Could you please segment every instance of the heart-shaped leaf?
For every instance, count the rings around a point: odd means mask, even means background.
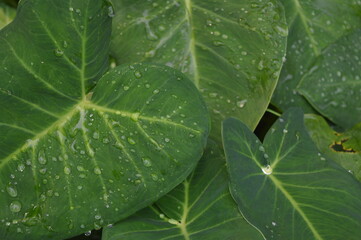
[[[314,112],[308,102],[298,93],[296,89],[299,83],[305,74],[317,64],[316,60],[319,56],[327,60],[328,54],[324,52],[326,48],[350,32],[361,27],[361,17],[360,19],[361,3],[357,0],[319,0],[315,1],[303,0],[281,0],[284,5],[289,29],[289,33],[287,47],[287,59],[282,69],[281,75],[277,87],[273,96],[272,102],[283,110],[293,106],[302,107],[307,112]],[[315,83],[312,82],[309,87],[315,89]],[[348,59],[348,56],[343,55],[343,58]]]
[[[298,110],[293,109],[287,112],[278,120],[265,137],[262,145],[258,139],[244,124],[235,119],[229,119],[224,122],[223,129],[223,137],[228,169],[231,181],[230,189],[232,194],[245,218],[262,232],[267,239],[287,240],[291,239],[304,240],[314,239],[319,240],[341,240],[345,239],[356,240],[361,237],[361,184],[349,173],[331,161],[327,160],[318,150],[308,135],[303,123],[303,114]]]
[[[14,19],[16,12],[16,10],[15,9],[8,6],[3,3],[0,2],[0,29],[1,29],[7,25]]]
[[[170,1],[158,0],[153,1],[135,0],[114,0],[116,14],[113,24],[113,29],[111,49],[112,55],[121,63],[146,61],[169,65],[180,70],[188,75],[199,89],[206,101],[212,116],[212,130],[214,139],[220,140],[221,121],[230,116],[235,116],[241,119],[251,128],[255,128],[266,109],[268,105],[277,81],[285,52],[287,30],[282,5],[276,0],[252,1],[228,0],[174,0]]]
[[[317,62],[309,73],[305,74],[299,85],[298,89],[315,108],[326,117],[338,125],[347,129],[352,127],[361,121],[361,32],[361,28],[346,36],[341,38],[336,42],[323,50],[323,56],[318,57]],[[359,20],[361,23],[361,16]]]
[[[345,132],[341,133],[334,131],[321,116],[316,115],[312,114],[306,114],[305,117],[305,124],[310,135],[320,151],[339,164],[351,173],[361,182],[361,123],[358,124],[351,129]]]
[[[129,240],[144,240],[173,239],[200,240],[205,239],[209,240],[230,239],[246,239],[259,240],[263,239],[262,235],[254,228],[246,222],[239,212],[228,190],[228,175],[226,170],[224,157],[218,147],[214,143],[210,142],[205,153],[195,171],[189,176],[187,180],[158,201],[151,207],[144,209],[133,216],[125,220],[118,223],[112,227],[103,230],[103,240],[114,240],[118,239]]]
[[[141,65],[118,67],[108,73],[94,86],[108,66],[108,49],[110,38],[112,8],[106,0],[64,0],[60,1],[26,0],[21,2],[16,19],[0,32],[0,57],[2,64],[0,71],[0,136],[0,189],[3,195],[0,199],[1,239],[62,239],[115,222],[150,204],[184,180],[194,167],[202,154],[209,128],[209,120],[206,107],[196,88],[184,75],[167,67]]]

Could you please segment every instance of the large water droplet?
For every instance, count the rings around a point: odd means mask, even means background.
[[[13,201],[10,205],[10,211],[14,213],[16,213],[20,212],[22,206],[20,202],[18,201]]]
[[[7,189],[8,194],[12,197],[17,197],[17,189],[15,187],[11,186],[7,186],[6,191]]]
[[[262,170],[264,174],[268,175],[272,174],[273,170],[271,166],[269,165],[268,165],[264,167],[263,166]]]

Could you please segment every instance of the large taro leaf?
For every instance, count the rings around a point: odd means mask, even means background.
[[[208,240],[231,239],[259,240],[263,239],[261,234],[244,220],[230,194],[228,187],[228,176],[225,164],[224,156],[215,143],[210,141],[205,153],[194,172],[183,183],[159,200],[154,205],[143,210],[125,220],[118,223],[110,228],[104,228],[102,240],[116,240],[120,239],[127,240],[154,240],[165,239]]]
[[[235,116],[241,119],[251,128],[255,128],[268,105],[275,86],[277,82],[285,51],[287,28],[282,7],[277,0],[251,1],[229,0],[173,0],[169,1],[159,0],[146,1],[142,0],[114,0],[116,15],[113,22],[113,30],[111,48],[112,55],[117,59],[118,63],[137,62],[154,62],[171,66],[184,72],[191,78],[202,94],[212,115],[212,136],[220,141],[221,121],[230,116]]]
[[[0,239],[62,239],[118,221],[153,202],[186,178],[202,154],[209,125],[209,121],[205,105],[192,82],[185,80],[185,76],[167,67],[141,65],[117,67],[101,78],[97,86],[93,88],[108,66],[108,49],[110,38],[112,8],[106,0],[26,0],[21,2],[16,19],[0,32],[0,57],[2,65],[0,69],[0,189],[1,193],[0,202]]]
[[[315,239],[320,240],[341,240],[345,239],[354,240],[360,239],[361,233],[361,185],[352,175],[320,153],[306,131],[303,121],[303,115],[300,110],[292,109],[284,114],[275,124],[267,134],[263,143],[241,122],[232,118],[225,121],[223,127],[223,137],[228,169],[231,181],[230,186],[231,192],[245,218],[263,233],[266,239],[288,240],[292,239],[303,240]]]
[[[313,112],[314,110],[304,98],[299,93],[296,88],[302,78],[314,65],[317,57],[329,58],[324,51],[327,47],[353,30],[361,27],[361,2],[357,0],[320,0],[316,1],[302,0],[281,0],[285,8],[286,16],[289,27],[289,31],[286,61],[283,67],[279,81],[273,97],[272,102],[280,108],[284,110],[290,107],[301,107],[307,112]],[[314,87],[315,83],[311,83],[309,87]],[[346,54],[343,58],[347,59]]]
[[[346,128],[350,128],[361,121],[361,32],[361,28],[346,36],[341,38],[323,51],[323,56],[318,57],[317,62],[309,73],[305,74],[299,85],[298,90],[317,110],[329,119],[340,126]],[[361,16],[359,20],[361,23]]]
[[[361,122],[349,130],[342,133],[337,132],[330,127],[324,119],[320,116],[312,114],[306,114],[305,117],[305,124],[310,135],[312,139],[318,147],[320,151],[339,164],[351,173],[361,182]]]
[[[3,3],[0,2],[0,29],[1,29],[7,25],[12,21],[15,16],[16,10],[8,6]]]

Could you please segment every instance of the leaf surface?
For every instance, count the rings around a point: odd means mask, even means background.
[[[297,90],[297,86],[306,73],[315,66],[317,57],[328,58],[325,49],[338,40],[352,31],[361,27],[361,18],[360,14],[361,8],[361,3],[356,0],[351,0],[347,1],[341,0],[320,0],[316,1],[302,0],[281,0],[285,8],[286,16],[289,28],[289,36],[288,36],[286,61],[283,67],[279,81],[272,100],[273,103],[284,111],[291,107],[302,107],[305,112],[315,112],[311,106]],[[310,87],[315,87],[313,81]],[[347,58],[347,56],[342,57]]]
[[[16,12],[16,10],[12,8],[1,2],[0,3],[0,29],[1,29],[7,25],[14,19]]]
[[[361,28],[352,33],[341,38],[323,51],[323,56],[318,57],[317,62],[309,73],[305,74],[298,87],[298,91],[323,115],[340,126],[346,129],[350,128],[361,121],[361,32]],[[359,21],[361,22],[361,17]]]
[[[238,204],[240,210],[245,218],[263,233],[266,239],[291,240],[289,239],[306,240],[312,239],[323,240],[331,239],[336,240],[348,239],[357,240],[361,235],[361,184],[349,173],[322,155],[318,150],[308,135],[303,122],[303,115],[300,110],[293,109],[288,111],[278,120],[265,137],[263,145],[258,139],[244,124],[237,120],[232,118],[225,121],[223,127],[223,137],[228,169],[231,181],[230,187],[232,195]]]
[[[351,129],[342,133],[337,132],[330,127],[324,119],[320,116],[312,114],[307,114],[309,115],[305,115],[305,124],[310,135],[312,139],[318,147],[320,151],[339,164],[354,175],[361,182],[361,124],[358,124]]]
[[[170,68],[150,65],[123,66],[113,69],[99,80],[108,67],[108,50],[110,38],[112,8],[106,0],[71,0],[57,1],[25,0],[19,5],[17,18],[0,32],[0,58],[2,62],[0,85],[0,192],[1,220],[0,239],[62,239],[113,223],[148,205],[183,181],[193,168],[202,154],[209,128],[209,120],[206,107],[197,90],[184,75]]]
[[[254,228],[246,222],[239,212],[228,190],[228,177],[225,165],[224,156],[214,142],[210,142],[205,153],[194,172],[183,183],[159,200],[152,206],[141,211],[127,219],[118,223],[112,227],[103,230],[103,240],[113,240],[117,239],[132,240],[143,240],[176,239],[197,240],[205,239],[209,240],[228,239],[246,239],[259,240],[263,239],[262,235]]]
[[[230,0],[226,2],[219,0],[173,0],[169,1],[157,0],[153,1],[133,0],[115,0],[116,15],[113,24],[111,51],[118,63],[137,62],[154,62],[167,65],[180,70],[189,76],[205,98],[212,116],[212,127],[213,137],[217,140],[220,135],[221,121],[230,116],[235,116],[241,119],[251,128],[255,128],[268,105],[280,72],[285,51],[287,28],[282,7],[278,1],[270,0],[254,2],[248,1]]]

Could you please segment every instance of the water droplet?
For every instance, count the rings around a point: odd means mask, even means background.
[[[82,166],[77,166],[77,170],[81,172],[85,171],[84,167]]]
[[[111,6],[109,6],[108,9],[108,16],[112,18],[115,16],[113,7]]]
[[[272,222],[272,225],[275,226],[278,224],[276,222]]]
[[[58,49],[54,50],[54,52],[55,56],[59,57],[63,56],[64,52],[62,50]]]
[[[64,167],[64,172],[67,176],[68,175],[71,173],[71,169],[68,167]]]
[[[98,138],[99,140],[99,133],[98,132],[94,132],[92,136],[93,138],[97,140]]]
[[[10,205],[10,211],[14,213],[16,213],[20,212],[22,206],[20,202],[18,201],[13,201]]]
[[[151,167],[152,165],[152,164],[149,158],[142,158],[143,163],[145,167]]]
[[[16,188],[11,186],[7,186],[6,191],[7,189],[8,194],[12,197],[17,197],[17,189]]]
[[[268,175],[272,174],[273,170],[271,166],[269,165],[268,165],[264,167],[263,166],[262,170],[264,174]]]
[[[142,76],[142,74],[138,71],[137,70],[134,74],[136,78],[141,78]]]
[[[246,104],[248,100],[246,99],[242,100],[237,102],[237,105],[239,108],[243,108]]]
[[[67,41],[63,41],[63,47],[66,48],[68,47],[68,45]]]
[[[169,138],[165,138],[164,140],[167,144],[168,142],[169,144],[170,140]]]
[[[43,165],[45,165],[47,162],[45,155],[45,152],[42,150],[41,150],[38,155],[38,162]]]
[[[260,151],[264,152],[265,150],[266,149],[262,146],[260,146],[259,148],[259,152]]]
[[[131,115],[131,119],[136,122],[138,121],[140,113],[134,113]]]
[[[276,26],[275,29],[277,32],[278,33],[283,37],[287,37],[288,35],[288,28],[285,24],[285,26]]]
[[[153,181],[158,181],[159,178],[158,175],[157,175],[153,173],[151,175]]]
[[[17,168],[19,170],[17,171],[23,172],[25,169],[25,165],[23,164],[19,164]]]
[[[222,46],[225,44],[221,41],[213,41],[213,45],[219,47],[217,46]]]
[[[102,172],[100,168],[99,167],[95,167],[94,169],[94,173],[97,175],[100,175]]]
[[[125,86],[123,87],[124,91],[128,91],[130,87],[129,86]]]
[[[283,133],[285,134],[289,132],[288,131],[287,129],[283,129]]]
[[[169,223],[174,225],[178,225],[179,223],[177,220],[173,219],[169,219],[168,221]]]
[[[127,138],[128,142],[132,145],[135,145],[136,143],[134,139],[130,137]]]
[[[158,94],[159,92],[158,88],[157,90],[156,88],[153,92],[154,94]]]

